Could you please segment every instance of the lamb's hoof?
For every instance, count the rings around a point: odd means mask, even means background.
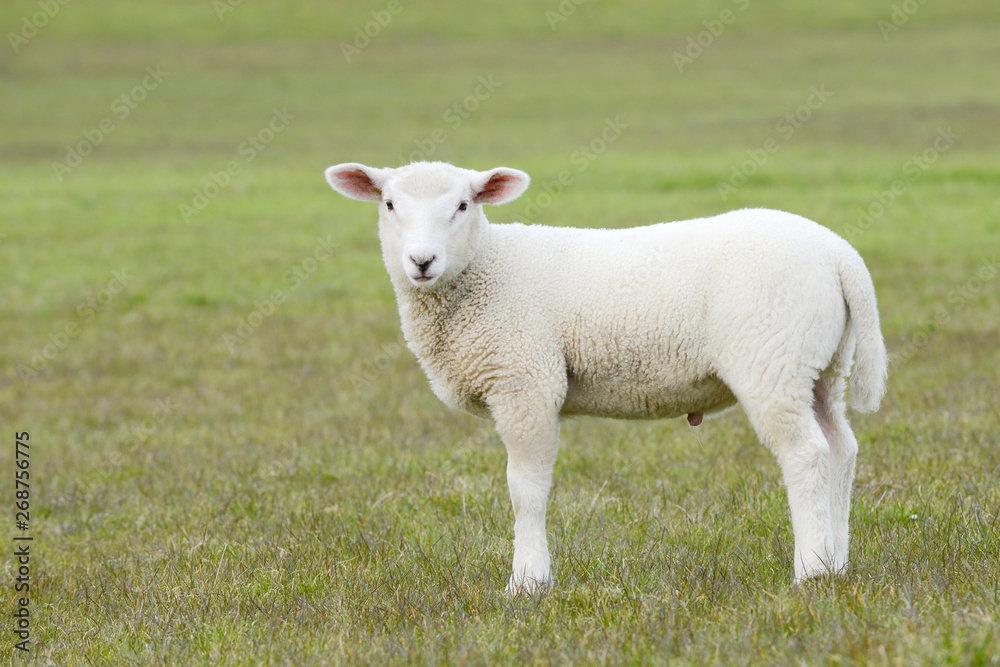
[[[546,592],[552,586],[553,582],[551,576],[540,579],[529,577],[516,577],[512,575],[505,590],[505,595],[508,599],[512,599],[519,595],[531,596],[540,595]]]
[[[848,563],[842,561],[834,562],[819,561],[809,564],[804,564],[798,569],[793,583],[797,588],[808,582],[824,579],[832,578],[845,574],[848,568]]]

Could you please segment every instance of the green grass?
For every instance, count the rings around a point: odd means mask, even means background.
[[[0,337],[0,416],[8,432],[0,467],[13,504],[14,430],[31,432],[32,650],[36,664],[364,664],[413,663],[1000,664],[1000,272],[1000,133],[1000,15],[995,2],[926,3],[886,40],[876,25],[892,16],[893,2],[753,2],[681,73],[671,56],[734,3],[584,3],[552,31],[544,14],[559,3],[524,0],[474,9],[466,2],[403,3],[403,10],[349,63],[339,46],[389,3],[243,2],[219,20],[210,2],[68,2],[19,52],[0,47]],[[557,588],[536,600],[502,598],[512,552],[503,447],[487,425],[438,403],[400,337],[394,300],[378,251],[374,209],[336,197],[323,182],[322,168],[345,160],[395,166],[440,128],[447,135],[430,156],[474,168],[517,166],[535,178],[524,200],[488,212],[495,223],[530,218],[543,224],[622,227],[764,205],[801,213],[851,238],[873,273],[892,361],[889,394],[877,415],[853,417],[861,448],[852,521],[852,569],[848,575],[792,588],[791,531],[779,470],[738,410],[693,430],[681,421],[631,423],[582,419],[566,423],[548,518]],[[59,182],[52,164],[107,118],[115,129]],[[772,137],[780,147],[724,202],[717,186]],[[157,65],[170,74],[122,119],[112,105]],[[833,93],[789,138],[776,125],[806,102],[814,85]],[[180,213],[232,160],[240,170],[189,222]],[[250,159],[240,144],[266,126],[277,108],[296,116]],[[906,166],[949,128],[960,137],[914,179]],[[457,125],[444,114],[476,92],[480,76],[500,85]],[[592,161],[576,156],[614,118],[629,126]],[[17,32],[39,4],[19,1],[0,7],[2,33]],[[906,189],[863,231],[857,220],[896,181]],[[12,628],[15,560],[6,548],[2,608]],[[529,207],[564,169],[574,182],[534,215]],[[5,630],[0,661],[20,661]],[[130,279],[112,295],[114,270]],[[312,263],[323,244],[335,250]]]

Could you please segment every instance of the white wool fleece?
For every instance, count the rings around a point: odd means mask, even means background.
[[[843,569],[847,561],[847,518],[857,445],[843,409],[844,379],[856,358],[851,390],[855,408],[874,411],[884,392],[887,361],[871,279],[858,252],[833,232],[799,216],[772,210],[741,210],[710,218],[618,230],[489,224],[481,204],[506,202],[521,194],[529,182],[526,173],[504,168],[478,173],[442,163],[416,163],[394,170],[347,164],[327,169],[329,184],[349,197],[380,202],[379,230],[386,267],[395,288],[404,336],[426,373],[435,394],[449,405],[493,420],[508,451],[508,481],[515,513],[515,552],[508,592],[531,591],[552,581],[545,531],[545,508],[557,446],[560,416],[583,415],[631,419],[687,416],[691,425],[740,401],[761,438],[780,460],[789,494],[795,537],[796,579]]]

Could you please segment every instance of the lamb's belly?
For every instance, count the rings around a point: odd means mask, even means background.
[[[640,382],[614,381],[589,382],[570,379],[567,399],[561,411],[564,416],[581,415],[625,419],[646,419],[671,418],[694,413],[706,414],[719,411],[732,406],[738,401],[726,385],[716,377],[710,376],[677,386],[658,386]]]

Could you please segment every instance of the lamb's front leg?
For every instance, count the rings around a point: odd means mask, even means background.
[[[546,533],[546,507],[559,440],[559,427],[558,414],[551,400],[530,400],[523,394],[512,398],[511,402],[491,406],[494,422],[508,452],[507,479],[515,520],[513,569],[507,588],[507,594],[512,595],[518,592],[532,593],[550,584],[552,580]]]

